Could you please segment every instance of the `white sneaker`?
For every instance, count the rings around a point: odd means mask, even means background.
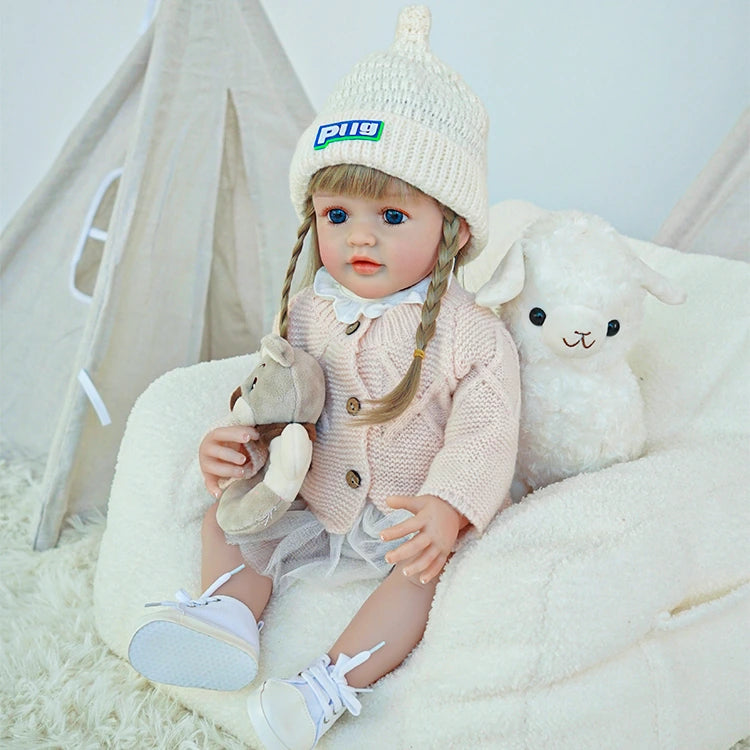
[[[242,689],[254,679],[258,670],[259,633],[263,623],[257,624],[251,611],[244,603],[232,597],[210,595],[244,565],[217,580],[199,599],[193,599],[183,590],[177,592],[175,602],[150,603],[145,606],[162,606],[159,610],[147,616],[132,636],[128,651],[129,662],[138,672],[152,681],[186,687],[195,687],[226,691]]]
[[[363,663],[385,643],[381,642],[374,648],[351,657],[341,654],[333,666],[328,655],[324,655],[296,677],[288,680],[272,679],[266,681],[248,697],[247,710],[256,733],[268,750],[311,750],[339,717],[348,711],[357,717],[360,713],[362,705],[357,698],[358,692],[369,692],[369,689],[355,689],[348,685],[345,676],[348,672]]]

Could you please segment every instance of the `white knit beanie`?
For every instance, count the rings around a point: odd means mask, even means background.
[[[468,222],[473,238],[462,253],[468,261],[486,245],[488,229],[488,204],[486,180],[486,144],[488,120],[483,104],[459,75],[448,68],[429,50],[430,12],[425,6],[408,6],[400,12],[394,41],[387,51],[366,56],[340,81],[316,118],[300,139],[291,163],[290,178],[291,197],[298,215],[303,217],[309,180],[322,167],[341,164],[366,165],[405,181],[447,206]]]

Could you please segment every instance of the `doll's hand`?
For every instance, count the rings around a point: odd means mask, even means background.
[[[381,540],[390,541],[415,533],[415,536],[387,554],[385,559],[389,563],[405,562],[403,573],[409,576],[419,576],[420,583],[427,583],[441,572],[452,550],[460,529],[469,522],[447,502],[436,496],[423,495],[421,496],[392,496],[387,499],[388,506],[395,509],[403,508],[413,513],[413,517],[391,527],[381,533]]]
[[[211,494],[218,499],[222,493],[218,483],[220,479],[239,478],[243,476],[248,468],[247,464],[249,456],[244,446],[249,440],[257,440],[259,435],[255,427],[238,425],[215,428],[205,436],[199,447],[199,463],[206,487]]]

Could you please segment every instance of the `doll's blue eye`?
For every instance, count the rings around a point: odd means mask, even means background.
[[[609,337],[616,335],[620,329],[620,324],[618,320],[614,319],[608,322],[607,331],[606,335]]]
[[[329,220],[334,224],[341,224],[345,222],[348,216],[345,210],[339,208],[335,208],[329,210],[327,215]]]
[[[542,326],[544,323],[546,318],[546,314],[543,309],[536,307],[531,310],[529,314],[529,318],[532,324],[536,326]]]
[[[383,217],[386,223],[393,225],[397,225],[402,223],[406,220],[406,216],[402,211],[395,209],[386,209],[383,214]]]

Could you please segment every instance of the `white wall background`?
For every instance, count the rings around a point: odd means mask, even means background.
[[[430,0],[433,17],[432,47],[443,60],[460,72],[484,100],[491,116],[490,163],[491,202],[520,197],[548,208],[576,208],[601,214],[630,236],[650,239],[750,101],[750,2],[743,0],[466,0]],[[0,0],[0,226],[4,226],[48,169],[66,137],[131,48],[154,0]],[[352,0],[261,0],[314,106],[319,107],[334,83],[359,57],[390,44],[398,10],[407,0],[381,0],[365,3]]]

